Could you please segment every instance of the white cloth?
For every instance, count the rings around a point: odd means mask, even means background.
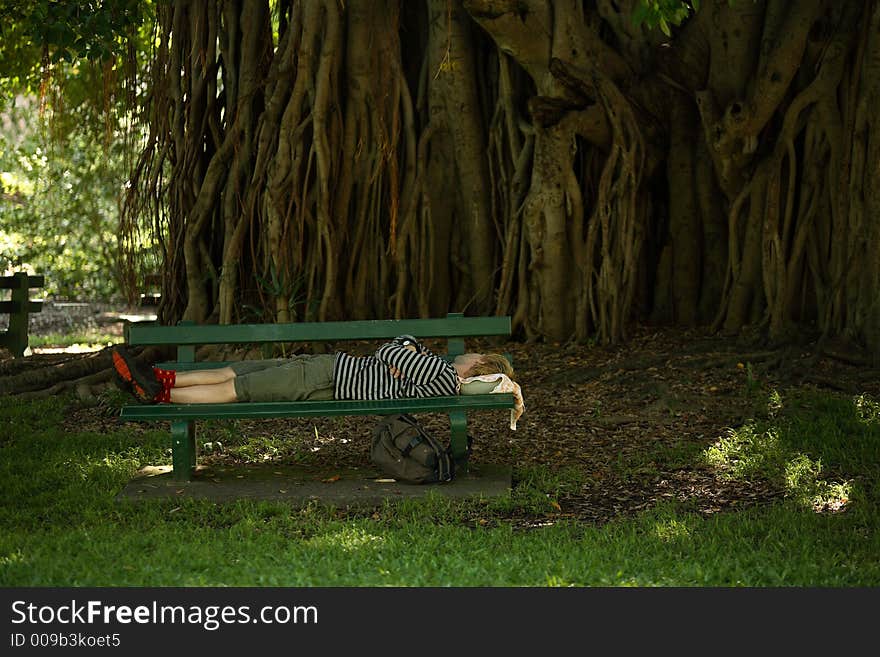
[[[461,379],[461,384],[466,384],[474,381],[491,382],[499,382],[489,393],[512,393],[515,398],[515,407],[511,409],[510,422],[510,430],[516,430],[517,421],[524,412],[525,408],[521,388],[519,384],[513,381],[506,375],[502,373],[495,373]]]

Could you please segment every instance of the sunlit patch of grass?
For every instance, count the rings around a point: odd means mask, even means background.
[[[749,421],[740,427],[728,429],[724,436],[704,452],[704,461],[715,468],[722,478],[744,480],[756,478],[779,483],[788,496],[803,506],[818,512],[836,512],[845,510],[854,497],[853,478],[823,479],[826,468],[823,458],[834,461],[834,470],[868,468],[861,477],[870,484],[876,473],[870,471],[875,461],[880,424],[880,405],[865,395],[856,396],[851,402],[807,395],[786,408],[778,392],[772,390],[768,403],[769,419],[765,422]]]
[[[336,528],[331,532],[312,537],[306,542],[308,546],[320,549],[340,549],[348,552],[370,547],[374,547],[383,541],[383,537],[366,531],[362,528],[355,526],[344,526]]]
[[[687,524],[681,520],[676,518],[668,518],[670,519],[661,520],[656,523],[654,527],[654,531],[657,537],[662,541],[668,543],[687,539],[690,535],[691,531]]]
[[[785,480],[786,488],[802,505],[812,508],[818,512],[825,511],[834,512],[843,510],[851,497],[851,482],[828,482],[819,478],[823,468],[819,461],[815,461],[803,454],[797,454],[785,464]]]
[[[708,464],[719,469],[721,477],[729,479],[744,479],[754,476],[771,478],[784,467],[786,454],[779,442],[778,429],[772,427],[762,431],[755,423],[750,422],[740,427],[728,429],[725,435],[705,451],[705,457]]]
[[[772,481],[781,481],[787,494],[801,504],[817,511],[841,511],[850,499],[850,482],[829,482],[820,478],[823,469],[821,461],[812,459],[806,454],[789,449],[779,440],[779,429],[772,428],[761,431],[752,423],[736,429],[731,429],[726,436],[706,450],[706,461],[717,469],[723,478],[732,479],[760,478]]]
[[[19,550],[15,550],[7,554],[0,555],[0,568],[11,566],[18,564],[23,564],[25,560],[23,553]]]
[[[246,463],[254,463],[274,461],[280,457],[282,452],[277,445],[277,441],[267,438],[258,436],[250,439],[247,443],[229,448],[226,452],[233,457],[241,460]]]
[[[767,407],[768,415],[773,418],[783,410],[784,406],[783,400],[779,392],[774,388],[770,393],[768,400]]]
[[[861,422],[867,425],[880,425],[880,403],[866,395],[862,394],[854,397],[854,404],[858,418]]]
[[[144,451],[135,445],[118,453],[109,453],[105,455],[89,454],[79,454],[62,464],[68,473],[91,485],[100,487],[111,486],[119,482],[120,473],[127,473],[135,471],[139,468],[144,458]]]
[[[50,348],[80,348],[84,350],[96,350],[124,342],[123,336],[110,334],[99,330],[86,330],[81,332],[67,333],[52,333],[44,335],[29,335],[28,342],[31,349]]]

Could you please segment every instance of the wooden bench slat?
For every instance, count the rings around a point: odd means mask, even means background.
[[[278,324],[198,325],[167,326],[133,324],[128,327],[127,342],[132,345],[190,345],[283,342],[311,342],[349,340],[390,339],[402,334],[411,334],[420,337],[471,337],[509,335],[511,331],[511,317],[464,317],[451,319],[445,318],[406,320],[367,320],[331,322],[313,322]]]
[[[285,417],[321,417],[343,415],[383,415],[404,412],[413,413],[503,409],[513,408],[515,402],[514,395],[505,393],[448,397],[435,397],[368,401],[350,400],[288,402],[259,402],[216,404],[166,404],[127,406],[122,408],[120,419],[132,421],[153,421],[158,420],[181,421],[208,419],[272,418]]]
[[[11,289],[18,288],[19,286],[15,277],[11,276],[0,277],[0,289]],[[35,275],[33,276],[28,276],[28,288],[41,288],[45,286],[44,275]]]

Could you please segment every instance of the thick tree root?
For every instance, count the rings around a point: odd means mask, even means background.
[[[47,366],[28,370],[11,376],[0,378],[0,395],[15,395],[18,399],[52,396],[83,385],[88,386],[105,383],[113,380],[114,373],[110,347],[101,351],[92,353],[85,357],[75,355],[72,359],[59,363],[54,361]],[[138,361],[151,364],[159,359],[164,349],[157,347],[148,347],[139,351],[134,347],[131,351]]]
[[[56,385],[73,380],[78,380],[98,372],[112,367],[111,355],[108,348],[100,352],[96,352],[85,358],[80,357],[68,361],[34,369],[30,369],[15,375],[0,380],[0,395],[19,394],[39,390],[50,389]]]
[[[93,398],[105,385],[113,381],[115,374],[114,369],[108,368],[80,378],[62,381],[48,388],[19,393],[14,395],[16,399],[25,400],[52,397],[69,391],[74,390],[80,399]]]

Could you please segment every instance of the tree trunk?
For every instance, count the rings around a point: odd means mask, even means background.
[[[428,0],[422,3],[315,0],[271,5],[265,0],[178,0],[156,5],[158,40],[150,73],[149,138],[133,173],[122,222],[127,267],[132,267],[138,232],[152,231],[164,264],[162,321],[228,322],[444,315],[451,311],[510,314],[517,334],[528,339],[622,341],[633,322],[654,319],[690,326],[709,323],[730,333],[758,327],[772,340],[784,339],[793,323],[815,324],[827,336],[846,336],[880,354],[880,229],[878,225],[878,1],[709,1],[668,36],[631,20],[641,0]]]
[[[432,55],[429,59],[428,74],[431,115],[445,117],[443,131],[435,134],[434,139],[448,139],[457,192],[456,224],[460,226],[464,253],[460,258],[468,265],[463,269],[462,286],[469,294],[462,307],[476,314],[486,314],[494,305],[495,239],[489,207],[488,173],[485,153],[487,148],[484,121],[477,93],[477,65],[472,22],[461,6],[461,0],[428,0],[428,19],[432,29],[429,39]]]
[[[689,103],[677,94],[671,98],[670,152],[667,161],[667,172],[669,188],[671,242],[673,246],[672,259],[672,281],[674,320],[678,323],[687,326],[693,326],[697,323],[702,267],[700,214],[696,195],[699,189],[696,185],[695,154],[697,139],[695,116]]]

